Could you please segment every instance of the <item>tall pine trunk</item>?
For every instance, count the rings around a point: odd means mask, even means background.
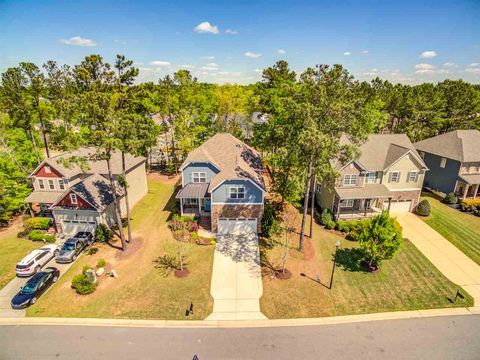
[[[122,251],[126,250],[127,246],[123,232],[123,230],[121,218],[121,214],[119,210],[118,201],[117,195],[112,172],[111,167],[111,157],[112,156],[108,155],[107,159],[108,177],[109,175],[110,185],[111,189],[113,198],[115,213],[116,220],[122,245]]]
[[[317,180],[315,176],[313,179],[313,183],[311,191],[312,195],[311,204],[311,208],[310,227],[310,238],[314,237],[313,236],[313,226],[315,207],[315,198],[316,194],[315,191]]]
[[[31,129],[29,130],[28,131],[31,138],[32,143],[35,153],[37,159],[37,163],[40,163],[40,157],[38,147],[36,142],[35,137],[32,130]]]
[[[303,252],[304,248],[304,239],[305,231],[306,219],[308,211],[308,200],[310,189],[311,179],[312,173],[313,161],[311,158],[308,165],[308,171],[307,180],[305,188],[304,198],[303,211],[299,244],[299,251]]]
[[[40,125],[43,139],[44,144],[47,158],[50,158],[49,146],[48,145],[47,136],[46,134],[44,122],[42,116],[39,114]]]
[[[126,172],[125,157],[125,153],[126,152],[122,151],[122,173],[124,184],[125,200],[126,204],[127,218],[128,238],[128,243],[132,242],[131,226],[130,215],[130,209],[128,193],[128,184],[126,180]]]

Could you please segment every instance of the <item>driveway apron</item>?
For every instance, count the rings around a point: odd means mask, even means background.
[[[211,294],[214,299],[213,313],[207,317],[207,320],[240,320],[267,319],[260,311],[259,300],[263,293],[259,251],[257,234],[247,234],[237,235],[229,234],[217,235],[217,243],[215,249],[211,288]]]
[[[415,215],[411,213],[398,214],[397,219],[403,229],[403,236],[408,239],[450,280],[459,285],[473,297],[475,302],[475,306],[480,306],[480,267],[472,260],[446,239]]]

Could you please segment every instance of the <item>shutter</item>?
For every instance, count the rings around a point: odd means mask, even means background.
[[[401,174],[400,170],[398,173],[397,182],[398,184],[400,182]]]
[[[391,183],[392,181],[392,172],[389,172],[388,182]]]
[[[409,172],[408,171],[407,176],[406,182],[409,183],[410,182],[410,178],[411,172]]]

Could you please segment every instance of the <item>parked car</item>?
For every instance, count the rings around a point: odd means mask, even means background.
[[[65,241],[55,259],[57,263],[69,263],[75,261],[78,256],[89,244],[87,238],[70,238],[66,241]]]
[[[53,258],[55,258],[59,253],[59,247],[55,244],[48,244],[38,249],[34,250],[20,261],[16,266],[16,272],[17,276],[30,276],[36,273],[47,263]]]
[[[34,304],[37,300],[51,285],[57,281],[60,275],[60,271],[54,267],[47,267],[42,271],[35,274],[32,278],[27,281],[17,294],[13,297],[11,301],[11,305],[13,309],[21,309],[29,306],[30,305]]]
[[[73,238],[83,239],[87,241],[90,246],[94,241],[94,236],[92,232],[83,231],[81,232],[77,232]]]

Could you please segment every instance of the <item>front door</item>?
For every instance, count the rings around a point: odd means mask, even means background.
[[[206,198],[204,202],[204,209],[206,212],[210,212],[211,210],[211,199],[207,198],[209,199]]]

